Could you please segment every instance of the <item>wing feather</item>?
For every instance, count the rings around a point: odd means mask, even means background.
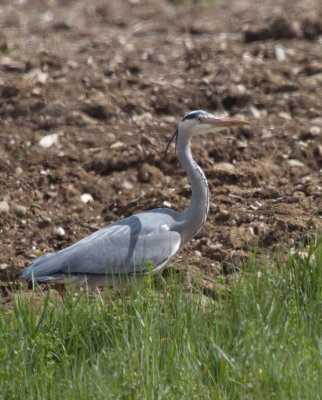
[[[170,229],[172,217],[163,213],[158,214],[157,224],[154,216],[149,212],[130,217],[105,227],[71,246],[56,253],[50,253],[35,259],[29,267],[22,273],[22,278],[28,279],[46,277],[46,280],[62,274],[94,274],[107,275],[146,272],[148,267],[157,270],[167,263],[180,247],[181,237],[179,233]]]

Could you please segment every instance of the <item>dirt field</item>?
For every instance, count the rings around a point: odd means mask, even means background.
[[[220,115],[243,116],[253,121],[250,127],[195,139],[193,153],[208,177],[211,194],[209,217],[203,229],[176,259],[183,266],[196,266],[206,274],[229,273],[232,261],[244,260],[255,246],[263,253],[277,245],[291,246],[314,235],[321,228],[322,142],[322,6],[320,1],[234,0],[229,1],[103,0],[92,1],[78,0],[2,0],[0,7],[0,194],[0,293],[4,302],[11,301],[10,285],[17,286],[19,272],[38,254],[61,249],[103,226],[129,214],[156,207],[172,207],[181,211],[189,203],[190,191],[186,176],[176,161],[173,146],[167,158],[163,156],[165,146],[183,115],[192,109],[204,109]]]

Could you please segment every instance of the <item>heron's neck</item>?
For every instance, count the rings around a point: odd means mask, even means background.
[[[188,241],[197,233],[204,223],[207,217],[209,206],[209,191],[206,177],[200,167],[193,158],[191,152],[191,139],[188,140],[184,137],[181,138],[179,133],[177,144],[177,155],[180,163],[187,173],[191,185],[192,193],[191,201],[187,209],[183,213],[183,224],[184,226],[181,232],[184,244]]]

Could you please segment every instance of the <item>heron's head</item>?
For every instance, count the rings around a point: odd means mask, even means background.
[[[242,119],[232,118],[217,117],[212,114],[202,110],[195,110],[197,111],[192,111],[185,115],[181,121],[178,126],[178,132],[191,137],[195,135],[219,130],[240,126],[247,125],[250,123]]]
[[[177,129],[172,137],[168,143],[166,147],[165,154],[166,154],[171,143],[174,139],[178,140],[178,137],[182,137],[187,140],[190,140],[194,135],[221,130],[228,128],[236,127],[246,125],[250,125],[248,121],[242,119],[234,118],[217,117],[212,114],[202,110],[195,110],[197,111],[192,111],[186,114],[179,124]]]

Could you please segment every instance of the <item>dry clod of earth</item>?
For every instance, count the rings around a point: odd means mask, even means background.
[[[1,2],[0,24],[2,28],[0,43],[0,291],[3,302],[11,302],[11,288],[17,285],[19,273],[36,255],[64,248],[106,224],[136,212],[169,204],[180,211],[189,203],[190,190],[186,177],[178,165],[172,148],[166,159],[163,154],[165,145],[178,121],[185,112],[196,109],[253,119],[251,127],[195,139],[193,146],[195,156],[207,175],[211,192],[210,214],[204,228],[177,259],[184,268],[193,265],[206,275],[229,272],[233,262],[244,261],[254,246],[265,252],[286,243],[292,245],[300,239],[306,241],[321,229],[322,153],[322,8],[318,2],[285,2],[278,0],[262,1],[259,14],[256,0],[217,2],[205,9],[183,2],[142,0],[133,2],[118,0],[96,2],[47,0],[16,2],[5,0]],[[50,21],[43,18],[49,6],[52,16]]]

